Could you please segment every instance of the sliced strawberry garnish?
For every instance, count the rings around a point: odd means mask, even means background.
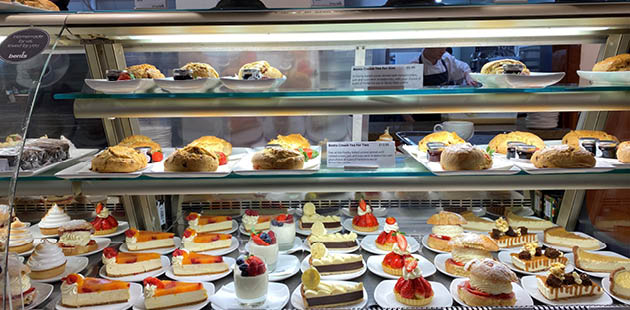
[[[111,224],[110,223],[106,221],[102,221],[100,227],[101,225],[100,230],[103,230],[107,230],[113,228]],[[100,229],[98,229],[95,227],[96,230],[98,230]]]
[[[191,221],[199,217],[199,214],[195,212],[193,212],[189,214],[186,218],[187,221]]]
[[[404,235],[400,234],[396,234],[396,242],[399,248],[399,249],[403,250],[403,251],[407,249],[408,243]]]
[[[431,286],[429,282],[425,279],[422,277],[416,279],[423,285],[424,298],[428,298],[433,295],[433,291]]]
[[[412,272],[418,265],[418,260],[414,258],[409,258],[405,260],[405,264],[404,268],[408,271],[406,272]]]
[[[282,215],[278,215],[276,219],[277,221],[281,222],[285,222],[287,219],[287,215],[285,214],[280,214]]]
[[[184,232],[184,237],[188,238],[192,236],[194,231],[190,229],[186,229]]]
[[[117,252],[114,248],[110,247],[108,247],[103,250],[103,255],[107,258],[112,258],[117,256]]]
[[[103,209],[104,208],[102,203],[99,202],[96,207],[95,210],[96,214],[100,214]]]
[[[257,216],[259,215],[258,211],[253,210],[249,209],[245,211],[245,215],[252,216]]]
[[[406,280],[402,277],[400,277],[395,285],[394,290],[399,293],[400,293],[400,290],[404,282],[406,282]]]
[[[359,202],[359,207],[360,207],[362,211],[366,211],[367,207],[367,204],[366,203],[362,198]]]
[[[137,230],[133,229],[128,229],[125,233],[126,237],[129,237],[130,238],[134,236],[137,232]]]
[[[228,163],[228,160],[226,156],[223,152],[217,152],[219,159],[219,165],[224,165]]]
[[[184,256],[185,252],[184,251],[180,249],[176,249],[173,253],[172,256]]]
[[[160,151],[156,151],[151,154],[151,162],[159,162],[163,160],[163,153]]]
[[[388,236],[388,234],[384,232],[381,232],[377,238],[376,243],[381,244],[385,244],[387,240]]]
[[[105,221],[110,225],[110,228],[116,227],[118,226],[118,222],[117,221],[113,216],[109,216]]]
[[[254,234],[253,233],[251,237],[253,241],[253,242],[259,245],[268,246],[269,244],[261,239],[258,235]]]
[[[144,286],[150,285],[154,285],[159,288],[164,288],[164,284],[159,279],[152,277],[147,277],[149,278],[145,278],[143,282]]]
[[[386,223],[390,225],[392,225],[396,223],[396,219],[392,217],[388,217],[386,220]]]

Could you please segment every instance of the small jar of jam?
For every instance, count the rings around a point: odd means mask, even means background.
[[[151,148],[149,147],[136,147],[135,150],[142,154],[147,158],[147,162],[149,162],[149,164],[152,160],[152,158],[150,154],[151,152]]]
[[[106,76],[108,81],[117,81],[122,73],[127,73],[127,70],[112,69],[108,69],[107,71],[106,69]]]
[[[507,151],[506,155],[507,159],[517,159],[516,147],[519,145],[525,145],[521,142],[515,141],[508,141],[507,144]]]
[[[260,70],[258,69],[251,68],[249,69],[243,69],[242,74],[242,79],[245,80],[259,80],[263,78],[263,76]]]
[[[579,145],[580,145],[585,149],[592,153],[594,157],[596,154],[596,146],[598,139],[594,138],[580,138],[579,141]]]
[[[186,69],[173,69],[172,74],[173,72],[173,79],[176,80],[192,80],[193,78],[192,74],[192,70]]]
[[[521,64],[504,64],[502,65],[504,72],[504,74],[521,74],[524,68],[523,67]]]
[[[428,142],[427,145],[427,160],[430,162],[440,162],[442,152],[446,145],[444,143],[440,142]]]
[[[517,145],[516,146],[516,155],[518,159],[523,160],[531,160],[531,158],[536,150],[536,146],[532,145],[523,144],[519,144]]]
[[[600,157],[605,158],[616,159],[616,153],[618,144],[616,141],[608,140],[600,140],[597,144],[597,148],[601,153]]]

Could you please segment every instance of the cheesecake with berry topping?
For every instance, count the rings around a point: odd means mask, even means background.
[[[505,219],[506,218],[501,217],[495,221],[495,227],[489,234],[492,239],[498,244],[500,248],[509,248],[518,247],[528,243],[538,242],[537,234],[533,233],[528,233],[528,228],[522,226],[517,228],[511,227]]]
[[[185,249],[178,249],[173,252],[172,259],[173,273],[178,276],[193,276],[215,274],[229,271],[229,266],[224,261],[222,257],[191,252]]]
[[[546,276],[536,276],[537,280],[537,287],[540,293],[546,298],[550,300],[556,300],[573,298],[587,296],[602,295],[603,291],[601,287],[592,281],[588,275],[582,273],[574,272],[565,274],[565,265],[561,263],[554,263],[549,269],[549,274]]]
[[[189,227],[198,232],[212,232],[223,231],[228,230],[232,228],[232,218],[229,216],[211,216],[201,215],[195,212],[191,212],[186,218],[188,222]]]
[[[160,254],[154,253],[129,253],[119,252],[115,249],[111,247],[103,249],[102,261],[104,265],[107,276],[112,277],[120,277],[134,275],[160,269],[162,266]]]
[[[357,231],[366,232],[372,232],[378,230],[379,224],[377,218],[373,215],[371,207],[362,199],[359,201],[358,214],[353,217],[352,224],[353,229]]]
[[[394,293],[397,301],[406,305],[418,307],[430,304],[434,295],[431,285],[427,280],[423,278],[418,259],[413,257],[405,259],[402,275],[398,280],[394,287]]]
[[[73,273],[62,279],[61,290],[61,306],[75,308],[110,304],[123,303],[128,301],[130,297],[130,291],[129,293],[130,284],[126,282],[97,278],[85,277],[80,274]]]
[[[125,234],[126,237],[125,241],[127,248],[131,251],[136,251],[154,249],[173,247],[175,246],[174,239],[174,234],[165,232],[142,231],[132,228],[126,231]]]
[[[264,216],[260,215],[258,211],[249,209],[248,208],[242,218],[242,221],[244,228],[248,233],[254,231],[259,231],[270,230],[271,216]]]
[[[316,212],[316,208],[314,204],[310,202],[304,204],[303,208],[303,215],[299,221],[299,225],[300,229],[305,230],[310,230],[315,222],[322,222],[325,228],[330,229],[336,229],[341,227],[341,219],[339,216],[331,215],[321,215]]]
[[[364,264],[362,256],[357,254],[344,254],[330,253],[322,243],[316,243],[311,246],[311,256],[309,260],[309,265],[317,270],[322,275],[328,275],[349,274],[357,272],[364,268]]]
[[[561,263],[566,265],[568,260],[561,251],[553,248],[548,248],[544,249],[536,243],[528,243],[523,246],[521,251],[517,253],[510,253],[511,261],[512,263],[517,269],[529,272],[537,272],[544,271],[550,268],[551,265],[555,263]]]
[[[376,247],[382,250],[391,251],[394,245],[397,241],[396,235],[400,234],[398,223],[394,217],[388,217],[385,222],[384,230],[380,233],[375,241]]]
[[[231,241],[232,236],[230,234],[210,233],[207,232],[203,233],[199,233],[194,230],[188,227],[184,232],[182,242],[183,244],[183,248],[193,252],[199,252],[218,249],[226,248],[230,247],[232,240]]]
[[[402,270],[406,259],[412,257],[408,250],[408,244],[406,239],[404,235],[398,234],[396,237],[396,242],[393,246],[392,251],[385,256],[381,264],[382,268],[386,273],[397,276],[401,276],[403,272]]]
[[[164,309],[192,305],[204,302],[208,297],[207,292],[202,283],[193,283],[164,280],[160,280],[156,278],[150,277],[143,280],[144,290],[144,302],[145,308],[150,310],[155,309]]]
[[[108,208],[103,205],[102,203],[98,203],[95,211],[96,213],[96,217],[91,223],[95,230],[94,234],[98,236],[99,235],[105,235],[110,234],[116,232],[119,224],[115,218],[111,214]]]

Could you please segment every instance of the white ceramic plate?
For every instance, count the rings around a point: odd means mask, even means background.
[[[151,271],[129,276],[113,277],[107,276],[105,268],[107,267],[104,264],[99,270],[99,276],[106,279],[112,280],[116,280],[128,282],[142,282],[145,278],[150,277],[158,277],[165,273],[167,269],[170,265],[170,261],[168,257],[164,256],[160,256],[161,260],[162,267],[160,269]]]
[[[515,251],[501,251],[498,255],[499,261],[503,263],[507,266],[514,271],[522,274],[535,275],[543,275],[547,274],[547,271],[534,272],[530,272],[518,269],[512,262],[511,258],[510,253],[519,253]],[[574,268],[572,261],[572,257],[566,256],[568,260],[565,266],[565,272],[568,273],[573,272]]]
[[[94,172],[90,170],[91,165],[91,161],[86,161],[84,162],[80,162],[56,173],[55,176],[64,179],[82,179],[123,178],[136,178],[142,175],[142,171],[151,169],[152,164],[148,164],[147,168],[135,172],[125,173],[106,173]]]
[[[141,284],[134,283],[130,283],[130,287],[129,291],[130,293],[130,297],[129,301],[123,303],[109,304],[96,306],[86,307],[80,307],[80,309],[85,310],[122,310],[130,308],[134,304],[140,300],[144,303],[143,293],[143,289]],[[60,297],[56,307],[57,310],[75,310],[78,308],[71,308],[65,307],[61,305],[61,299]]]
[[[536,168],[531,161],[513,161],[515,165],[521,168],[521,169],[529,174],[556,174],[579,173],[598,173],[611,171],[615,169],[615,167],[605,161],[596,158],[596,163],[595,167],[591,168]]]
[[[212,303],[212,308],[221,310],[240,309],[244,307],[237,301],[234,285],[234,282],[230,282],[222,287],[217,293],[209,298]],[[285,284],[273,282],[269,282],[268,293],[265,302],[257,308],[262,309],[283,309],[289,300],[289,289]]]
[[[111,240],[106,238],[91,238],[96,242],[97,246],[97,249],[93,251],[90,252],[77,255],[73,255],[76,256],[84,256],[86,257],[100,252],[105,248],[109,246],[111,242]]]
[[[339,274],[331,275],[322,275],[321,278],[323,280],[349,280],[357,278],[363,275],[367,271],[366,264],[365,260],[362,260],[363,264],[363,268],[356,272],[350,273]],[[311,253],[304,258],[301,264],[300,269],[303,274],[306,270],[310,268],[309,259],[310,261]]]
[[[306,309],[301,295],[301,291],[302,283],[295,289],[291,295],[291,303],[296,309],[301,310]],[[368,296],[367,292],[364,287],[363,292],[364,297],[362,301],[356,304],[342,306],[340,307],[333,307],[330,309],[342,308],[346,309],[349,308],[356,309],[360,309],[364,308],[367,304],[368,300]],[[345,281],[339,281],[329,280],[328,283],[350,284],[354,284],[357,282]]]
[[[572,247],[565,247],[551,244],[544,242],[544,235],[539,235],[539,242],[542,242],[545,246],[554,248],[560,251],[567,252],[572,252]],[[590,251],[602,250],[602,249],[606,248],[606,244],[598,240],[600,245],[600,247],[596,249],[590,249]],[[595,239],[591,236],[585,233],[581,232],[572,232],[578,235]]]
[[[382,266],[382,262],[386,255],[373,255],[368,258],[367,265],[368,269],[373,273],[381,277],[391,279],[397,279],[401,276],[395,276],[387,273],[383,270]],[[436,267],[428,260],[424,257],[420,255],[416,254],[412,254],[412,256],[418,259],[422,274],[423,277],[426,278],[436,273]]]
[[[40,283],[34,282],[36,283],[32,283],[32,287],[34,287],[36,291],[36,294],[34,299],[29,306],[24,307],[24,310],[28,310],[36,308],[37,306],[41,304],[50,297],[54,288],[54,286],[50,284],[44,283]]]
[[[327,249],[331,252],[336,253],[350,253],[354,252],[360,248],[360,245],[358,239],[356,241],[356,246],[347,250],[343,250]],[[310,252],[310,244],[307,242],[309,241],[305,239],[304,242],[304,246],[303,246],[305,250]]]
[[[603,292],[603,294],[598,296],[586,296],[582,297],[558,300],[550,300],[543,296],[540,292],[537,287],[537,280],[536,276],[532,275],[530,276],[525,276],[521,278],[521,284],[524,290],[532,297],[540,302],[550,305],[564,305],[568,304],[577,305],[583,304],[584,305],[608,305],[613,303],[613,301],[607,293]]]
[[[610,289],[611,283],[609,278],[608,277],[604,277],[602,280],[601,285],[605,292],[613,298],[621,303],[623,303],[627,305],[630,305],[630,299],[625,299],[617,296],[612,293]]]
[[[106,94],[125,94],[139,92],[145,92],[154,87],[155,84],[153,79],[139,79],[116,81],[110,81],[106,79],[84,79],[85,83],[94,90],[102,92]]]
[[[306,236],[310,236],[311,232],[311,230],[309,229],[300,229],[298,223],[296,223],[296,233]],[[339,232],[343,230],[343,226],[341,225],[337,228],[326,228],[327,233],[334,233]]]
[[[20,170],[19,175],[20,177],[33,176],[38,175],[44,172],[54,168],[60,165],[73,162],[78,160],[86,156],[92,155],[97,153],[100,149],[72,149],[71,147],[70,151],[69,158],[63,161],[58,162],[43,166],[39,168],[31,170]],[[10,177],[13,175],[13,171],[4,171],[0,173],[0,177]]]
[[[609,72],[605,72],[587,71],[578,70],[577,73],[580,77],[589,80],[593,85],[598,86],[621,86],[630,85],[630,71]]]
[[[300,264],[299,260],[296,256],[290,255],[279,255],[277,261],[276,268],[273,272],[269,274],[269,281],[281,281],[289,278],[296,274],[300,271]]]
[[[200,310],[210,303],[210,298],[209,298],[204,301],[196,304],[177,307],[167,308],[170,310]],[[140,295],[133,303],[133,310],[146,310],[144,303],[144,297],[141,292]],[[215,289],[214,284],[206,282],[201,282],[207,292],[207,296],[210,297],[215,293]]]
[[[397,281],[395,280],[384,280],[379,283],[375,289],[374,294],[375,302],[380,306],[387,309],[414,308],[418,307],[409,306],[401,303],[396,300],[394,292],[394,287]],[[432,301],[424,307],[434,307],[439,308],[452,306],[453,300],[447,288],[439,282],[429,281],[430,284],[434,293]]]
[[[373,214],[377,217],[386,217],[387,213],[387,208],[381,207],[379,208],[372,208],[372,210]],[[353,217],[358,214],[353,214],[351,213],[349,208],[347,207],[343,208],[342,209],[342,214],[348,217]]]
[[[379,235],[368,235],[362,239],[361,243],[361,247],[365,250],[373,254],[387,254],[392,251],[382,250],[377,247],[375,242]],[[408,251],[411,253],[415,253],[420,249],[420,245],[416,239],[408,236],[406,239],[408,243]]]
[[[78,273],[85,269],[88,266],[89,260],[87,257],[74,256],[70,256],[65,258],[67,259],[65,270],[62,274],[52,278],[39,280],[31,279],[31,282],[38,283],[51,283],[59,281],[63,278],[70,274],[74,273]]]
[[[224,165],[219,166],[216,171],[198,172],[177,172],[165,171],[164,160],[154,164],[151,169],[142,174],[154,178],[203,178],[224,177],[230,174],[233,168],[238,162],[236,161],[228,161],[228,163]]]
[[[216,87],[221,83],[220,79],[216,78],[202,78],[186,80],[174,80],[173,77],[166,77],[168,78],[153,79],[158,87],[171,93],[192,93],[205,92]]]
[[[165,273],[167,277],[171,279],[176,281],[189,282],[209,282],[217,280],[225,277],[232,272],[231,266],[235,264],[235,259],[230,257],[223,257],[224,262],[228,265],[228,270],[222,273],[206,275],[192,276],[178,276],[173,273],[173,269],[172,265],[167,268]]]
[[[427,234],[422,237],[422,245],[426,248],[434,252],[441,253],[448,253],[450,252],[438,250],[433,248],[428,245],[428,240],[429,234]]]
[[[218,256],[220,256],[228,254],[232,252],[237,249],[239,245],[239,241],[236,237],[232,236],[231,239],[231,243],[229,247],[227,248],[212,250],[199,252],[197,253],[204,254]]]
[[[304,163],[303,169],[279,169],[257,170],[254,169],[252,163],[252,158],[255,153],[248,154],[243,157],[233,169],[234,174],[249,176],[254,175],[304,175],[313,174],[319,171],[321,164],[321,148],[318,146],[313,146],[312,148],[320,153],[320,155]]]
[[[165,248],[152,249],[136,251],[131,251],[127,248],[126,243],[123,243],[120,247],[120,251],[124,252],[139,253],[157,253],[161,255],[165,255],[170,253],[181,246],[181,238],[180,238],[176,236],[174,238],[174,243],[175,245],[173,247]]]
[[[215,233],[230,234],[238,230],[239,226],[238,222],[237,221],[233,219],[232,222],[232,228],[231,228],[227,230],[212,232]]]
[[[346,230],[353,232],[359,235],[378,235],[383,229],[385,222],[385,218],[377,218],[379,224],[378,229],[372,232],[366,232],[355,230],[352,225],[352,218],[348,218],[348,219],[343,220],[342,225]]]
[[[531,72],[530,75],[504,74],[492,74],[470,73],[471,78],[480,83],[482,83],[484,88],[543,88],[557,83],[565,76],[565,72]]]
[[[426,159],[426,153],[419,151],[416,145],[403,145],[403,149],[412,157],[432,173],[438,176],[468,175],[511,175],[516,174],[521,170],[511,161],[497,157],[493,157],[493,165],[490,169],[482,170],[471,170],[449,171],[444,170],[438,162],[428,162]]]
[[[442,273],[451,277],[456,278],[462,278],[464,277],[460,276],[447,272],[445,267],[445,263],[448,259],[452,257],[450,253],[443,253],[435,256],[434,260],[434,264],[437,269]]]
[[[609,276],[611,272],[596,272],[586,271],[579,268],[575,262],[574,254],[570,253],[566,255],[575,266],[575,270],[576,269],[581,272],[588,274],[589,276],[601,278],[605,278]],[[589,251],[587,252],[592,252],[598,254],[609,256],[624,258],[628,258],[624,256],[615,252],[609,251]]]
[[[232,90],[241,92],[256,91],[264,91],[271,90],[277,88],[285,82],[287,78],[284,76],[279,79],[272,79],[250,80],[243,80],[236,77],[221,77],[220,80],[224,86]]]
[[[118,221],[119,226],[118,224],[117,230],[113,233],[102,235],[93,235],[92,238],[107,238],[117,236],[122,234],[127,230],[129,229],[129,225],[128,222],[124,221]]]
[[[41,239],[33,238],[33,248],[30,250],[24,252],[18,253],[14,253],[16,254],[21,257],[28,256],[34,252],[35,248],[39,243],[43,242],[44,239]],[[49,242],[55,243],[58,241],[55,239],[46,238],[46,240],[51,241]],[[13,253],[15,252],[11,252]]]
[[[530,306],[534,305],[532,298],[529,295],[519,284],[512,283],[513,291],[516,298],[516,302],[515,306]],[[457,289],[458,285],[468,280],[468,278],[455,278],[451,283],[450,287],[450,291],[451,295],[455,301],[461,305],[467,306],[466,305],[458,296]]]
[[[281,255],[292,254],[302,249],[303,242],[299,237],[295,237],[294,241],[293,246],[291,249],[283,251],[279,251],[280,256]],[[249,243],[248,241],[245,245],[245,251],[249,252]]]

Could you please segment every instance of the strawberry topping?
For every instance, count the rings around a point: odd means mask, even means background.
[[[117,256],[117,252],[114,248],[110,247],[108,247],[103,250],[103,254],[106,258],[110,258],[110,259]]]
[[[98,203],[95,209],[96,214],[100,214],[103,209],[103,205],[102,203]]]
[[[163,153],[159,151],[158,151],[151,154],[151,162],[159,162],[163,160]]]
[[[187,221],[191,221],[199,217],[199,214],[194,212],[193,212],[189,214],[186,218]]]
[[[253,210],[249,209],[245,211],[245,215],[252,216],[257,216],[259,215],[258,211]]]
[[[152,277],[147,277],[149,278],[145,278],[143,282],[144,286],[150,285],[154,285],[158,288],[164,288],[164,284],[159,279]]]
[[[79,279],[79,277],[75,274],[71,274],[69,275],[63,279],[67,284],[71,284],[76,283]]]
[[[128,229],[125,233],[126,237],[129,237],[130,238],[134,236],[137,232],[137,230],[133,229]]]
[[[386,223],[390,225],[392,225],[396,223],[396,219],[392,217],[388,217],[386,220]]]

